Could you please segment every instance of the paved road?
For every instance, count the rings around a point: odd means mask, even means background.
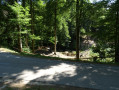
[[[4,78],[5,79],[12,79],[15,81],[13,82],[21,81],[26,84],[33,82],[36,83],[36,82],[49,83],[55,84],[76,86],[81,87],[97,89],[102,90],[119,90],[119,67],[115,66],[102,65],[98,64],[80,63],[65,61],[47,60],[43,59],[26,57],[13,55],[12,54],[0,52],[0,77]]]

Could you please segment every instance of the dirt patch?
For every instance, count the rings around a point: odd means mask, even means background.
[[[56,54],[55,56],[53,51],[52,53],[46,54],[40,54],[44,56],[56,57],[68,59],[74,59],[76,57],[74,56],[68,56],[64,54],[61,53],[63,52],[56,52]]]
[[[13,53],[18,53],[14,51],[6,48],[0,48],[0,52],[6,52],[10,53],[8,52]]]

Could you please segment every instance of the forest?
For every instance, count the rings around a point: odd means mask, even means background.
[[[49,53],[53,52],[54,55],[57,55],[57,52],[62,52],[62,53],[71,56],[75,56],[75,60],[86,59],[86,58],[90,61],[103,62],[107,62],[118,63],[119,61],[119,0],[98,0],[100,1],[92,0],[79,0],[0,0],[0,46],[3,46],[8,47],[19,52],[38,53]],[[66,54],[66,50],[68,53]]]

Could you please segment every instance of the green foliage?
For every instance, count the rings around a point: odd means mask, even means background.
[[[49,40],[50,43],[54,44],[55,43],[55,37],[50,37]],[[56,40],[57,43],[59,41],[57,40]]]
[[[30,48],[28,48],[24,47],[23,49],[22,47],[23,52],[31,53],[31,52]]]
[[[54,27],[56,24],[57,42],[57,48],[60,50],[67,50],[65,49],[71,50],[75,50],[76,46],[76,0],[37,0],[33,1],[33,7],[32,5],[33,13],[33,17],[30,13],[31,6],[28,0],[25,0],[25,7],[24,7],[16,2],[10,1],[4,5],[1,5],[0,8],[0,42],[5,45],[15,48],[19,45],[18,44],[19,35],[21,35],[20,38],[22,41],[23,47],[27,47],[31,47],[32,41],[33,40],[37,41],[34,44],[36,50],[38,46],[48,46],[53,45],[55,41],[54,32],[55,27]],[[118,0],[112,3],[109,2],[112,0],[103,0],[98,2],[90,3],[89,0],[81,0],[83,1],[82,5],[80,0],[79,0],[79,4],[81,4],[79,8],[79,18],[80,24],[79,22],[80,28],[79,26],[80,32],[80,50],[85,50],[90,49],[91,46],[92,46],[91,51],[90,53],[91,57],[109,57],[114,56],[115,52],[115,39],[118,35],[119,32],[115,33],[116,29],[119,29],[119,24],[117,24],[117,18],[116,20],[117,15],[117,11],[119,11],[119,7]],[[90,45],[90,43],[84,43],[84,41],[91,41],[92,39],[96,45]],[[23,48],[23,51],[27,51],[30,52],[30,50],[25,48]],[[105,59],[104,62],[113,60],[112,59],[111,60]],[[31,17],[32,19],[33,24],[31,26]],[[56,20],[55,17],[55,13],[56,15]],[[19,25],[20,31],[18,28]],[[33,28],[34,32],[32,30]]]
[[[30,35],[30,38],[33,40],[40,40],[42,39],[38,36],[32,35]]]
[[[22,30],[22,27],[24,29],[25,28],[24,25],[27,26],[31,25],[29,23],[30,20],[32,20],[28,17],[30,16],[29,12],[29,8],[28,7],[24,8],[20,5],[17,3],[13,4],[15,5],[9,5],[9,7],[14,11],[12,13],[16,15],[17,16],[13,18],[12,17],[11,22],[16,25],[20,25]]]
[[[97,52],[95,52],[91,50],[90,52],[90,56],[93,57],[99,57],[99,53]]]

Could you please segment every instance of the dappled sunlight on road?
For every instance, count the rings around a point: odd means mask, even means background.
[[[76,72],[77,67],[73,65],[62,63],[61,64],[54,66],[52,66],[46,69],[31,70],[25,70],[18,74],[15,75],[17,75],[16,80],[19,81],[19,79],[22,84],[27,84],[33,80],[37,80],[37,79],[41,81],[53,81],[53,82],[57,81],[61,79],[61,77],[72,77],[78,74]]]
[[[21,87],[27,84],[40,85],[40,84],[47,85],[53,84],[54,85],[64,85],[80,87],[91,88],[105,90],[119,90],[119,68],[118,66],[114,66],[97,64],[86,63],[65,61],[50,60],[44,59],[35,58],[19,56],[4,52],[5,53],[1,52],[0,55],[0,77],[2,77],[1,80],[7,84],[17,87]]]

